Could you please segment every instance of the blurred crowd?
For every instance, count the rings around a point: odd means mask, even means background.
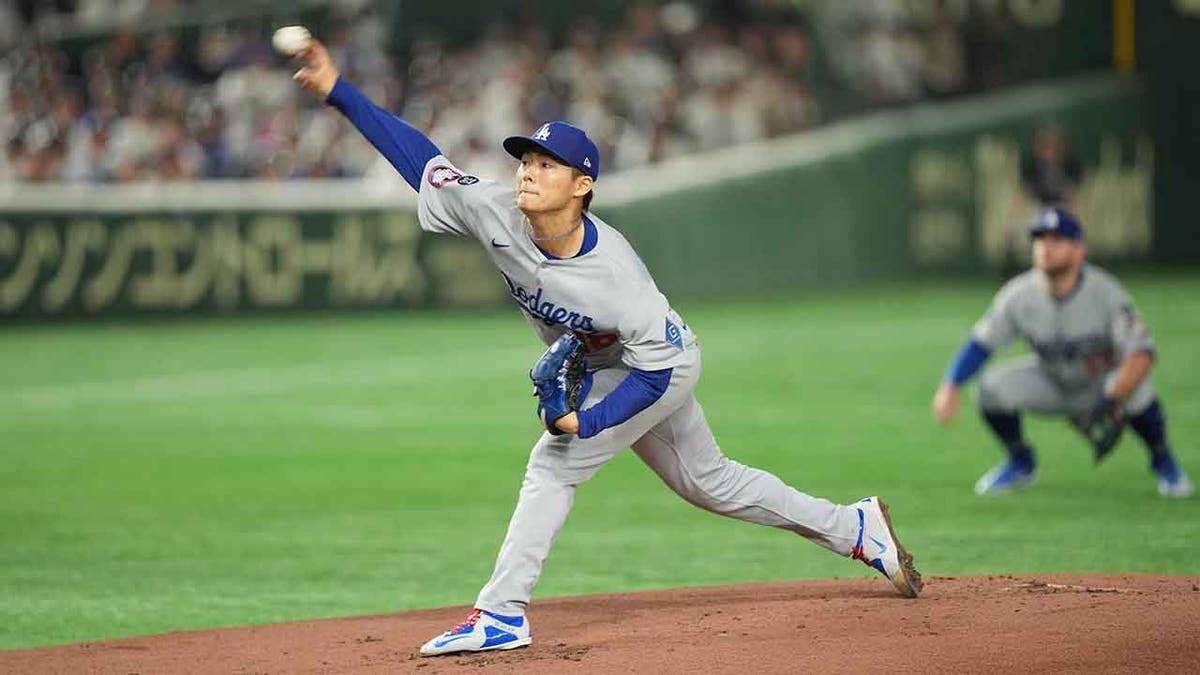
[[[583,17],[559,33],[529,21],[496,22],[471,44],[454,44],[423,34],[399,47],[371,3],[360,3],[330,22],[321,35],[345,77],[359,85],[372,99],[428,133],[464,170],[499,178],[513,169],[497,140],[550,119],[567,119],[587,129],[600,145],[606,171],[804,130],[840,115],[837,91],[877,107],[958,94],[971,88],[971,56],[956,18],[937,10],[916,23],[889,1],[847,0],[804,11],[786,0],[717,3],[720,11],[705,12],[686,2],[631,6],[616,26]],[[83,45],[0,34],[0,181],[93,181],[392,176],[392,172],[347,123],[300,91],[289,78],[297,66],[270,51],[268,25],[199,24],[190,31],[114,28]],[[40,19],[27,3],[0,0],[0,24],[19,26]],[[107,0],[115,11],[138,13],[156,5],[152,0]]]

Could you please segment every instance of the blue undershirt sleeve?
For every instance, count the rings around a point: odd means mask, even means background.
[[[326,102],[340,111],[362,134],[396,169],[410,186],[419,192],[421,176],[428,161],[441,154],[436,145],[421,132],[399,118],[372,103],[362,92],[345,80],[339,77],[329,95]]]
[[[594,436],[607,428],[613,427],[625,422],[660,399],[667,389],[671,378],[672,369],[649,371],[633,369],[627,377],[611,392],[595,405],[590,408],[578,412],[579,428],[577,435],[581,438],[588,438]]]
[[[960,349],[945,376],[945,380],[950,382],[959,387],[976,374],[990,356],[991,352],[974,339],[969,339]]]

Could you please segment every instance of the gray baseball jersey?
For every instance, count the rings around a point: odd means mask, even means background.
[[[1027,341],[1045,375],[1061,389],[1071,391],[1093,388],[1128,354],[1135,351],[1153,351],[1154,347],[1147,327],[1136,311],[1129,295],[1114,276],[1092,264],[1085,264],[1076,287],[1069,296],[1059,299],[1053,298],[1041,271],[1030,270],[1012,279],[1001,288],[988,311],[974,326],[971,337],[994,353],[1020,336]]]
[[[589,344],[589,367],[595,371],[594,383],[582,408],[593,407],[620,385],[632,368],[650,370],[672,369],[669,385],[662,397],[629,419],[588,438],[544,433],[532,450],[518,501],[491,577],[478,596],[474,606],[500,615],[523,615],[550,548],[571,507],[577,486],[589,479],[608,460],[630,447],[667,485],[687,501],[708,510],[747,521],[792,531],[844,556],[850,556],[860,528],[856,509],[804,494],[773,475],[729,459],[721,451],[693,394],[702,369],[697,339],[659,291],[646,268],[622,235],[591,214],[584,216],[596,227],[595,247],[575,258],[559,260],[548,257],[529,238],[525,216],[516,206],[515,188],[465,175],[440,155],[427,162],[419,191],[419,220],[424,230],[474,237],[488,250],[511,295],[547,346],[570,329]]]
[[[677,366],[694,357],[695,336],[660,292],[645,266],[622,235],[592,214],[586,215],[598,232],[595,248],[569,261],[550,258],[530,241],[525,215],[517,208],[515,188],[463,174],[441,155],[427,163],[419,194],[419,222],[426,231],[474,237],[486,247],[505,282],[511,297],[525,314],[539,338],[548,346],[570,329],[587,343],[589,368],[598,369],[620,364],[643,370],[663,370]]]

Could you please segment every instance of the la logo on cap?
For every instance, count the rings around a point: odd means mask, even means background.
[[[1045,226],[1051,229],[1057,228],[1059,221],[1057,212],[1053,211],[1049,211],[1044,214],[1043,221]]]
[[[545,123],[530,137],[533,139],[543,141],[549,139],[550,133],[550,123]]]

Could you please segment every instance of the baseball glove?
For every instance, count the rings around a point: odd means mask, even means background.
[[[1095,463],[1100,463],[1113,449],[1123,433],[1127,420],[1120,402],[1110,398],[1104,397],[1096,403],[1090,411],[1082,415],[1070,417],[1070,422],[1092,445]]]
[[[552,435],[565,434],[554,424],[558,419],[578,409],[583,393],[586,368],[586,359],[583,354],[583,344],[574,333],[566,333],[547,349],[537,361],[529,373],[534,385],[534,395],[538,397],[537,416]]]

